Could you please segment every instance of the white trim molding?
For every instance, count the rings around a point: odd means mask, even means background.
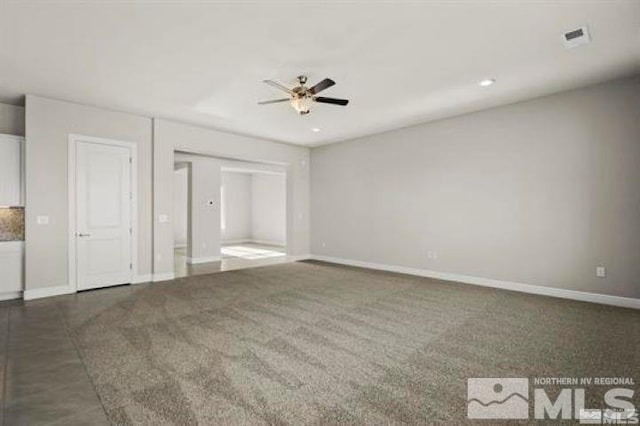
[[[168,272],[170,273],[165,273],[153,274],[152,281],[154,282],[167,281],[175,279],[175,274],[172,272]]]
[[[278,247],[285,247],[285,243],[281,242],[264,240],[251,240],[251,242],[255,244],[271,246]]]
[[[18,291],[19,292],[9,292],[1,293],[0,296],[0,301],[4,301],[18,299],[22,299],[23,297],[22,292]]]
[[[250,239],[238,239],[236,240],[226,240],[222,241],[222,246],[228,245],[243,244],[251,243],[254,242]]]
[[[75,293],[75,290],[71,288],[68,284],[64,286],[48,287],[44,288],[28,289],[24,291],[23,297],[25,301],[33,300],[43,298],[71,294]]]
[[[153,279],[153,274],[146,274],[142,275],[137,275],[133,277],[132,282],[131,284],[135,284],[146,283],[151,282]]]
[[[192,264],[198,264],[212,262],[219,261],[222,259],[221,256],[212,256],[208,257],[201,257],[195,258],[187,257],[186,259],[187,263]]]
[[[513,282],[438,271],[375,263],[320,255],[311,255],[311,259],[331,263],[412,275],[481,286],[520,292],[601,304],[636,309],[640,309],[640,299],[579,291]]]
[[[309,260],[311,260],[315,258],[311,255],[309,254],[305,254],[303,255],[287,255],[287,259],[292,261],[293,262]]]
[[[239,244],[255,244],[272,246],[277,247],[285,247],[286,244],[284,242],[270,241],[265,240],[247,239],[239,239],[237,240],[228,240],[222,241],[222,246],[234,245]]]

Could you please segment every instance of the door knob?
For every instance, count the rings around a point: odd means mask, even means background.
[[[77,236],[80,237],[88,237],[92,234],[86,233],[78,233]]]

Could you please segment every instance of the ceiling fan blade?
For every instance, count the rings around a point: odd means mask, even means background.
[[[321,103],[323,103],[338,105],[345,106],[350,102],[348,101],[350,100],[325,97],[315,97],[312,99],[316,102]]]
[[[290,101],[290,98],[285,98],[281,99],[269,100],[263,101],[259,101],[258,104],[261,105],[277,103],[285,102]]]
[[[312,94],[316,94],[336,84],[334,81],[328,78],[325,78],[325,79],[321,81],[314,86],[309,89],[308,91]]]
[[[295,93],[290,89],[284,86],[283,85],[272,80],[263,80],[263,82],[269,85],[278,89],[286,92],[290,94],[291,94]]]

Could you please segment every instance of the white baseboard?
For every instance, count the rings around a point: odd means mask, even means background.
[[[222,245],[249,244],[256,244],[283,247],[287,244],[285,242],[273,241],[262,240],[250,239],[240,239],[238,240],[234,240],[222,241]]]
[[[256,244],[272,246],[280,247],[284,247],[286,244],[282,242],[275,241],[261,240],[252,240],[249,242]]]
[[[50,287],[34,289],[28,289],[24,291],[23,297],[25,301],[31,300],[62,295],[71,294],[75,292],[68,286],[57,286],[55,287]]]
[[[169,272],[171,273],[167,273],[153,274],[152,282],[156,282],[163,281],[172,280],[176,277],[175,276],[174,272]]]
[[[244,244],[254,242],[250,239],[239,239],[235,240],[223,240],[222,243],[223,247],[225,245],[227,245]]]
[[[136,284],[143,283],[151,282],[153,279],[153,275],[151,274],[145,274],[141,275],[136,275],[132,280],[132,284]]]
[[[603,304],[636,309],[640,309],[640,299],[563,289],[528,284],[484,278],[465,275],[391,265],[375,263],[320,255],[311,255],[311,259],[339,264],[406,274],[462,283],[508,290],[513,291],[595,303]]]
[[[290,260],[295,262],[297,261],[301,261],[314,259],[315,258],[311,255],[309,254],[305,254],[303,255],[291,255],[287,256]]]
[[[22,292],[8,292],[4,293],[0,293],[0,301],[4,301],[18,299],[22,299]]]
[[[193,258],[187,257],[186,259],[187,263],[192,264],[198,264],[212,262],[219,261],[222,259],[221,256],[213,256],[209,257],[203,257]]]

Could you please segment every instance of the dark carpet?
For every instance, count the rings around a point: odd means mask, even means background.
[[[311,262],[288,264],[179,279],[174,281],[83,294],[81,305],[75,299],[58,303],[108,417],[113,424],[186,424],[426,424],[444,421],[467,422],[466,389],[468,377],[638,377],[640,311],[530,295],[403,275]],[[601,406],[601,395],[592,395],[586,405]]]

